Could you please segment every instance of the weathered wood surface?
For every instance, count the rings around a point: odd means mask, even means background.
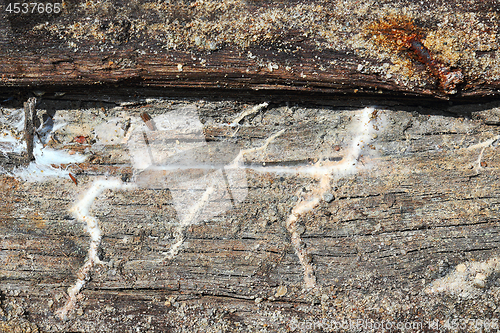
[[[164,186],[144,186],[132,191],[107,191],[98,197],[91,210],[100,221],[103,237],[99,257],[109,263],[93,268],[91,276],[67,322],[59,320],[54,313],[66,302],[66,289],[74,284],[87,255],[89,238],[83,224],[72,216],[69,210],[96,179],[117,177],[128,183],[138,182],[131,160],[132,149],[119,130],[131,118],[131,127],[141,125],[140,113],[148,112],[154,120],[182,106],[194,107],[199,114],[206,141],[235,144],[242,149],[261,146],[271,134],[286,129],[263,150],[246,155],[246,165],[282,166],[289,169],[327,157],[331,162],[346,159],[358,129],[360,105],[352,107],[314,107],[274,104],[242,119],[236,127],[227,126],[252,105],[231,101],[149,100],[138,104],[75,103],[68,94],[58,101],[43,100],[38,107],[39,115],[47,112],[59,123],[68,123],[57,130],[49,146],[86,155],[88,160],[68,168],[78,181],[78,186],[67,177],[29,183],[4,173],[1,177],[0,231],[1,239],[0,266],[0,329],[7,331],[22,327],[51,332],[105,332],[294,331],[334,331],[336,321],[361,319],[378,321],[415,322],[414,331],[432,331],[429,322],[445,324],[445,319],[498,320],[500,299],[499,270],[499,166],[500,104],[441,106],[437,108],[379,105],[373,117],[377,128],[359,157],[356,172],[332,178],[318,205],[299,217],[296,227],[313,266],[317,286],[307,289],[304,282],[304,268],[299,261],[285,223],[295,206],[316,188],[319,182],[304,174],[265,172],[257,168],[246,170],[248,193],[242,204],[187,227],[186,240],[177,255],[166,261],[164,255],[175,242],[175,231],[179,223],[171,192]],[[104,141],[102,128],[117,131],[116,142]],[[1,162],[6,171],[13,171],[13,153]],[[13,110],[2,109],[5,119]],[[435,282],[444,277],[450,278],[446,283]],[[431,291],[443,286],[444,292]]]
[[[333,93],[437,96],[447,98],[469,98],[477,96],[497,96],[500,91],[499,17],[500,7],[496,0],[450,1],[344,1],[290,0],[267,2],[247,0],[221,1],[179,1],[171,2],[138,0],[131,3],[119,1],[62,1],[62,10],[59,14],[9,13],[5,11],[10,1],[0,1],[0,86],[29,87],[54,84],[68,86],[110,83],[183,88],[211,88],[329,92]],[[456,92],[450,94],[439,88],[440,80],[429,66],[420,62],[406,41],[416,33],[437,61],[462,73],[463,79]],[[386,22],[397,22],[391,29],[381,29]]]

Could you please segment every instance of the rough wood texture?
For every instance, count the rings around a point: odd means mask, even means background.
[[[119,0],[93,1],[62,1],[62,11],[57,14],[15,14],[6,12],[7,1],[0,2],[0,86],[30,87],[44,85],[71,85],[113,83],[148,86],[194,88],[261,89],[358,94],[369,94],[437,96],[443,98],[469,98],[477,96],[497,96],[500,91],[499,16],[500,6],[496,0],[446,1],[427,0],[423,1],[336,1],[294,0],[266,2],[249,0],[157,1],[136,0],[124,2]],[[458,89],[449,89],[443,86],[441,74],[414,52],[422,46],[429,50],[432,58],[444,68],[461,72]],[[411,44],[416,35],[421,43]]]
[[[122,103],[118,101],[76,103],[69,94],[57,101],[46,99],[38,106],[38,114],[47,113],[57,124],[68,123],[55,131],[48,147],[84,154],[88,159],[66,169],[78,179],[78,186],[67,176],[28,182],[5,174],[1,176],[0,233],[2,238],[0,257],[1,299],[0,329],[85,332],[270,331],[335,331],[335,323],[358,319],[414,323],[413,331],[431,331],[437,320],[440,328],[449,319],[483,320],[498,325],[500,297],[499,270],[499,174],[500,104],[440,106],[436,109],[401,105],[379,105],[368,122],[376,127],[364,141],[353,172],[336,173],[323,190],[318,179],[295,172],[303,166],[313,167],[321,158],[328,164],[348,160],[360,128],[362,105],[318,107],[277,104],[252,112],[252,105],[231,101],[153,99]],[[132,163],[134,152],[129,131],[146,131],[151,150],[160,147],[154,142],[167,142],[164,131],[151,132],[142,125],[141,114],[146,111],[160,128],[167,113],[187,107],[195,109],[203,126],[203,136],[209,143],[238,148],[227,157],[231,161],[240,149],[258,148],[273,134],[285,129],[265,150],[250,152],[245,158],[248,195],[233,208],[187,226],[181,250],[169,260],[164,257],[176,242],[181,213],[176,207],[173,186],[167,187],[160,176],[131,191],[106,191],[92,204],[91,213],[99,219],[103,235],[99,257],[108,264],[95,266],[66,322],[58,319],[54,313],[67,302],[66,289],[74,284],[87,255],[90,240],[83,224],[68,211],[100,177],[116,178],[128,184],[140,183],[141,174]],[[299,259],[287,221],[298,204],[319,193],[319,204],[299,216],[295,228],[316,279],[315,287],[306,288],[304,266]],[[14,152],[1,160],[4,170],[15,173]],[[14,109],[2,109],[3,127],[16,119]],[[275,173],[277,166],[292,172]],[[227,125],[241,118],[233,127]]]

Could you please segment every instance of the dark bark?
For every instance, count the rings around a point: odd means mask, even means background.
[[[498,95],[500,80],[498,37],[499,10],[496,1],[448,2],[438,4],[433,0],[412,3],[410,7],[403,1],[392,1],[390,15],[383,2],[357,1],[339,3],[313,0],[272,2],[264,5],[259,2],[241,0],[233,3],[213,1],[199,2],[181,1],[165,6],[160,2],[137,1],[124,7],[119,1],[87,4],[68,1],[59,14],[13,14],[2,9],[0,64],[1,74],[0,85],[4,87],[33,87],[47,85],[72,86],[102,84],[134,85],[144,87],[241,89],[322,92],[342,94],[379,94],[395,96],[423,96],[455,99]],[[441,67],[454,74],[454,83],[461,83],[453,90],[432,67],[420,62],[412,56],[411,47],[387,42],[395,28],[399,37],[407,38],[418,32],[424,45]]]

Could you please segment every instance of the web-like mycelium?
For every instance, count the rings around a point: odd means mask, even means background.
[[[297,227],[297,221],[300,216],[313,210],[321,201],[324,194],[330,190],[331,182],[339,178],[355,173],[360,170],[359,160],[364,147],[371,141],[375,130],[376,112],[373,108],[365,108],[360,114],[355,126],[356,135],[345,157],[340,161],[319,160],[313,165],[307,165],[292,167],[272,167],[246,166],[244,162],[245,155],[263,152],[273,140],[284,132],[284,129],[272,135],[259,147],[242,150],[235,157],[224,169],[229,170],[250,168],[256,171],[278,173],[289,173],[313,178],[318,180],[318,185],[306,196],[300,199],[284,223],[290,235],[292,244],[304,271],[304,282],[306,288],[316,288],[316,280],[312,260],[304,245]],[[106,190],[126,190],[136,188],[135,185],[125,183],[117,179],[102,179],[93,183],[83,196],[71,210],[76,219],[85,223],[91,239],[87,260],[78,272],[76,282],[68,291],[69,296],[66,305],[57,312],[60,317],[65,318],[67,314],[75,305],[78,294],[88,280],[92,267],[100,261],[97,255],[97,251],[100,244],[101,234],[97,218],[91,214],[90,208],[95,199]],[[205,190],[180,216],[180,221],[175,234],[175,242],[171,246],[165,257],[167,259],[172,259],[178,254],[185,239],[185,229],[199,221],[201,213],[213,194],[218,191],[215,185],[208,185]],[[236,126],[245,116],[256,112],[267,105],[262,104],[239,116],[230,126]],[[189,124],[196,127],[196,121],[191,120]]]
[[[305,288],[316,288],[316,281],[312,259],[301,238],[298,226],[299,217],[312,211],[319,205],[325,193],[331,191],[332,183],[341,178],[358,172],[364,167],[359,163],[363,149],[375,137],[374,133],[377,129],[377,111],[373,108],[366,108],[353,116],[359,119],[352,122],[354,136],[347,152],[340,161],[336,160],[322,159],[313,164],[305,164],[294,166],[268,166],[250,165],[245,163],[245,156],[263,153],[273,141],[286,131],[282,130],[271,135],[258,147],[240,150],[232,159],[215,172],[211,170],[202,181],[195,180],[196,184],[202,184],[196,196],[185,197],[179,194],[174,198],[179,220],[174,236],[174,242],[161,260],[174,258],[179,252],[185,241],[185,230],[192,225],[221,213],[220,207],[216,209],[209,207],[213,197],[219,193],[219,199],[229,194],[232,203],[242,202],[247,193],[246,189],[242,193],[241,188],[246,186],[245,169],[251,169],[257,172],[283,173],[312,178],[318,181],[305,196],[300,191],[295,194],[299,199],[289,215],[283,223],[289,233],[292,245],[303,269]],[[184,153],[190,149],[206,149],[206,144],[199,119],[189,109],[164,119],[160,117],[154,118],[155,126],[136,126],[136,142],[130,132],[125,139],[129,141],[129,149],[134,167],[138,170],[138,176],[134,178],[134,182],[125,182],[116,178],[102,178],[93,182],[71,209],[73,216],[85,225],[90,238],[90,244],[86,261],[77,273],[77,280],[68,290],[68,298],[66,304],[56,312],[63,319],[74,308],[80,292],[90,278],[91,271],[95,265],[102,263],[98,256],[101,239],[101,231],[97,217],[91,211],[91,207],[106,190],[120,191],[146,188],[159,180],[165,181],[164,173],[169,171],[169,165],[158,165],[158,161],[165,160],[166,156],[159,156],[167,151],[169,147],[150,145],[147,132],[159,129],[166,131],[174,129],[179,130],[179,125],[183,135],[191,135],[187,150],[173,150],[173,155]],[[241,113],[228,126],[237,127],[246,116],[254,114],[266,107],[266,102]],[[39,178],[26,176],[31,167],[17,170],[18,176],[36,182]],[[36,160],[32,162],[34,166],[46,165],[42,156],[35,151]],[[209,165],[190,165],[188,158],[186,168],[213,168]],[[188,193],[193,183],[187,182],[181,189]],[[233,206],[228,203],[223,209],[228,210]],[[59,157],[66,156],[64,152],[57,152]],[[51,154],[52,150],[45,149],[44,154]],[[231,187],[238,188],[240,192],[231,191]],[[77,156],[76,160],[69,162],[78,162],[82,157]]]

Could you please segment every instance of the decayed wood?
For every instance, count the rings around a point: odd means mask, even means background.
[[[500,72],[498,40],[499,7],[497,1],[441,2],[430,0],[417,2],[393,1],[389,4],[370,0],[358,1],[343,1],[295,0],[267,2],[242,0],[220,1],[213,0],[164,2],[139,0],[125,6],[119,1],[64,2],[60,14],[14,14],[5,11],[7,3],[1,4],[0,41],[0,85],[4,87],[29,87],[45,85],[73,86],[112,83],[178,88],[212,88],[322,92],[337,93],[436,96],[444,98],[464,98],[478,96],[497,96],[500,90]],[[454,74],[457,89],[444,86],[442,69]],[[423,48],[429,52],[430,58],[415,55]],[[439,71],[429,63],[442,63]],[[415,35],[421,41],[412,46]]]
[[[483,319],[491,323],[498,318],[499,287],[498,282],[499,210],[498,103],[481,106],[449,106],[439,109],[380,106],[370,114],[376,127],[366,140],[356,173],[340,173],[330,180],[316,207],[300,215],[295,226],[314,271],[316,287],[306,288],[304,271],[285,223],[296,206],[313,194],[320,182],[305,174],[276,172],[271,168],[279,166],[287,170],[316,163],[320,158],[339,163],[346,159],[359,130],[359,106],[352,109],[274,105],[250,113],[251,105],[225,101],[149,100],[140,105],[125,104],[111,108],[67,109],[63,101],[44,101],[39,107],[39,113],[56,108],[54,119],[68,123],[57,131],[48,146],[88,155],[88,160],[68,169],[78,180],[78,186],[69,177],[28,183],[7,175],[1,175],[0,233],[2,237],[0,274],[4,328],[34,325],[44,331],[116,332],[139,329],[145,331],[286,331],[334,330],[336,321],[355,319],[421,323],[424,332],[437,320],[442,326],[448,318]],[[95,200],[90,212],[99,219],[103,236],[99,257],[108,263],[95,267],[67,321],[60,321],[54,313],[67,302],[66,289],[74,284],[87,255],[89,238],[84,225],[68,211],[100,177],[116,178],[128,184],[138,183],[138,174],[131,164],[133,147],[126,141],[110,141],[102,129],[115,130],[121,140],[128,136],[119,129],[141,125],[144,111],[154,120],[183,107],[196,108],[203,126],[203,135],[209,143],[233,144],[242,149],[259,148],[270,135],[285,130],[264,149],[245,156],[248,195],[235,208],[190,225],[185,230],[186,240],[178,253],[169,260],[164,256],[176,241],[179,216],[171,190],[161,185],[142,186],[129,191],[106,191]],[[162,131],[148,132],[150,145],[161,139]],[[443,116],[460,113],[466,116]]]

